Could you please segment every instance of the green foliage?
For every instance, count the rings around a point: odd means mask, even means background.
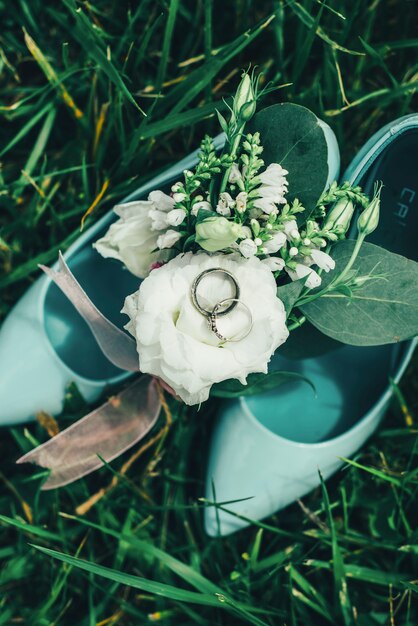
[[[235,91],[242,68],[256,65],[273,88],[262,103],[293,102],[309,108],[332,125],[338,137],[345,166],[365,140],[383,124],[416,108],[417,66],[416,2],[347,0],[336,2],[261,0],[198,3],[187,0],[141,0],[137,2],[6,0],[0,4],[2,29],[0,44],[0,153],[0,319],[4,317],[37,273],[37,263],[49,263],[78,236],[81,216],[95,204],[85,226],[161,169],[197,147],[205,133],[213,134],[217,126],[216,111],[226,112],[222,99]],[[15,459],[48,436],[38,424],[2,430],[0,441],[0,625],[56,626],[136,626],[155,622],[170,626],[240,626],[258,621],[269,626],[345,624],[353,611],[358,626],[414,626],[418,621],[416,573],[418,552],[416,518],[416,428],[413,415],[418,397],[415,366],[406,380],[398,403],[371,442],[327,485],[327,496],[318,489],[273,517],[226,539],[208,539],[202,528],[205,461],[217,399],[202,411],[176,414],[170,433],[145,452],[118,485],[81,517],[73,517],[75,509],[114,477],[109,467],[56,492],[38,492],[42,472],[34,475],[32,467],[15,466]],[[155,592],[155,586],[144,590],[127,586],[127,575],[213,598],[216,593],[239,604],[239,610],[183,602]],[[73,562],[64,563],[29,546],[34,543],[123,575],[117,580],[97,576]],[[59,424],[62,429],[83,415],[87,409],[72,391]],[[129,453],[111,466],[118,473]]]
[[[335,277],[330,274],[324,278],[321,289],[330,291],[319,298],[301,307],[308,320],[324,334],[343,343],[362,346],[379,345],[398,342],[418,335],[418,263],[369,243],[363,243],[352,269],[351,288],[331,289]],[[337,244],[333,249],[332,254],[336,264],[335,275],[342,271],[350,260],[355,244],[351,239]]]
[[[285,103],[268,107],[257,113],[251,123],[253,129],[259,131],[264,149],[262,156],[266,165],[273,162],[278,163],[289,172],[287,176],[289,187],[288,200],[298,199],[308,212],[303,215],[304,221],[315,207],[322,193],[328,177],[327,146],[324,132],[319,124],[316,116],[309,110],[298,105]]]
[[[220,398],[234,398],[242,396],[250,396],[275,389],[287,383],[298,381],[310,384],[314,390],[314,388],[308,379],[295,372],[274,371],[267,374],[250,374],[247,379],[247,385],[242,385],[238,380],[230,380],[214,385],[211,391],[212,396]]]

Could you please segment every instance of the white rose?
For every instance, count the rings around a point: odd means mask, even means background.
[[[285,233],[281,231],[276,231],[278,232],[273,233],[270,239],[264,242],[264,247],[268,253],[275,253],[286,243],[287,239]]]
[[[178,226],[182,224],[186,216],[186,212],[182,209],[172,209],[167,215],[167,223],[171,226]]]
[[[283,304],[276,296],[277,287],[271,271],[256,256],[246,260],[237,254],[210,255],[186,253],[177,257],[151,274],[141,285],[140,289],[126,299],[123,311],[131,318],[126,328],[136,339],[141,371],[161,378],[189,405],[201,403],[207,399],[212,385],[233,378],[245,384],[248,374],[257,372],[266,373],[268,364],[273,353],[287,338],[286,315]],[[191,300],[191,290],[193,282],[200,273],[212,267],[224,268],[233,274],[241,288],[240,299],[251,311],[253,324],[249,335],[240,341],[221,342],[208,326],[206,317],[197,311]],[[231,281],[219,272],[201,282],[206,308],[213,307],[221,300],[235,295]],[[227,337],[234,336],[248,324],[248,316],[245,307],[237,306],[228,314],[218,319],[219,330]]]
[[[154,252],[157,247],[157,234],[152,231],[152,221],[149,213],[155,205],[150,201],[135,201],[129,203],[118,205],[113,209],[120,218],[110,226],[106,234],[93,245],[103,257],[116,259],[124,263],[128,270],[139,278],[143,278],[148,275],[151,265],[160,258],[159,252]]]
[[[181,234],[177,231],[170,229],[158,237],[156,244],[159,249],[172,248],[181,238]]]
[[[256,242],[249,238],[245,239],[243,239],[239,244],[239,250],[241,253],[245,258],[249,258],[253,256],[257,253],[257,246]]]

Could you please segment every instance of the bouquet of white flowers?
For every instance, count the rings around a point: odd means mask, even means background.
[[[287,104],[273,105],[256,114],[257,102],[261,95],[257,82],[245,72],[229,110],[228,120],[218,112],[219,122],[225,137],[223,151],[217,151],[210,136],[203,139],[195,168],[184,172],[183,180],[175,181],[170,189],[152,191],[147,199],[115,206],[118,218],[95,246],[100,254],[120,261],[142,281],[135,293],[127,295],[122,311],[130,318],[125,327],[135,340],[136,352],[125,334],[113,327],[102,315],[100,321],[90,318],[90,325],[106,355],[119,366],[151,375],[176,397],[190,405],[204,403],[211,393],[219,397],[267,389],[287,378],[267,369],[272,356],[287,340],[291,332],[307,321],[327,336],[352,345],[375,345],[396,342],[416,335],[418,322],[407,304],[412,283],[417,281],[417,264],[365,241],[378,225],[381,186],[376,186],[372,199],[345,181],[342,185],[328,180],[327,145],[323,127],[314,114],[302,106]],[[68,295],[77,306],[75,279]],[[59,274],[50,274],[65,291],[65,285]],[[24,459],[40,461],[38,450]],[[66,283],[73,277],[63,264]],[[89,322],[89,313],[79,303],[78,307]],[[86,293],[77,302],[89,300]],[[119,406],[118,418],[125,418]],[[40,463],[53,468],[51,461]]]

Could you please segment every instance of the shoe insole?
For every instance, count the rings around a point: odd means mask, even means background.
[[[298,361],[281,356],[280,348],[272,360],[271,370],[298,371],[312,381],[316,389],[316,395],[305,382],[293,382],[270,392],[247,398],[248,407],[262,424],[278,435],[302,443],[316,443],[338,436],[350,428],[370,410],[387,388],[390,376],[395,373],[405,352],[404,344],[370,347],[355,347],[340,344],[339,348],[327,354]],[[418,131],[409,131],[395,140],[368,170],[359,184],[371,195],[375,181],[382,181],[384,185],[381,197],[381,216],[378,228],[369,241],[397,253],[418,260],[416,237],[418,230]]]

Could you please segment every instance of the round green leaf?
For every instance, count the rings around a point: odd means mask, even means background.
[[[308,213],[313,210],[326,184],[328,176],[328,150],[324,132],[320,125],[317,117],[308,109],[299,105],[288,103],[282,103],[265,108],[255,115],[250,125],[251,132],[259,131],[264,149],[262,156],[266,166],[271,163],[278,163],[288,171],[289,192],[287,197],[290,201],[297,197],[308,211],[302,215],[305,220]]]

